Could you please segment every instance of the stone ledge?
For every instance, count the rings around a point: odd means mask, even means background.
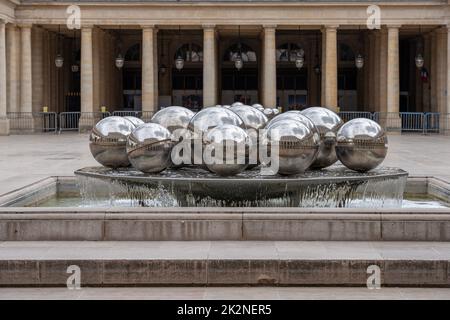
[[[367,267],[376,264],[381,270],[381,281],[383,286],[435,286],[450,287],[449,261],[450,255],[450,243],[436,243],[430,244],[417,242],[412,245],[396,242],[378,244],[374,242],[269,242],[200,242],[188,243],[178,242],[118,243],[78,242],[74,243],[44,242],[33,242],[24,244],[7,242],[0,244],[0,286],[66,286],[67,276],[67,266],[76,265],[81,268],[81,286],[122,286],[209,285],[213,286],[226,285],[288,285],[305,286],[311,285],[324,286],[334,285],[343,286],[365,286],[367,279]]]

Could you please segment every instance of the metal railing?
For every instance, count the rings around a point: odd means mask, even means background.
[[[31,112],[7,112],[7,117],[10,121],[10,130],[14,132],[15,131],[21,132],[34,131],[34,122],[33,113]]]
[[[365,118],[373,120],[372,119],[373,117],[371,112],[367,112],[351,111],[342,111],[338,113],[341,118],[344,122],[347,122],[356,118]]]
[[[74,131],[78,130],[79,126],[79,121],[81,116],[81,112],[61,112],[59,115],[59,132],[64,131]]]
[[[35,130],[39,129],[43,132],[54,132],[56,133],[58,129],[58,114],[55,112],[37,112],[32,114],[35,119]]]
[[[133,111],[123,110],[121,111],[115,111],[111,114],[114,116],[131,116],[138,117],[138,119],[141,115],[141,112],[139,111]]]
[[[19,133],[38,132],[88,131],[100,120],[111,115],[120,116],[136,116],[147,122],[151,119],[155,112],[151,111],[114,111],[112,114],[108,112],[94,112],[90,113],[78,112],[63,112],[59,113],[53,112],[10,112],[6,114],[10,122],[10,127],[11,131]],[[434,134],[450,134],[450,114],[408,112],[392,113],[374,112],[376,113],[364,112],[357,112],[346,111],[338,113],[344,121],[349,121],[356,118],[367,118],[376,121],[387,132]]]
[[[102,119],[111,115],[109,112],[63,112],[59,114],[59,132],[66,131],[76,131],[80,129],[80,121],[81,119],[82,126],[86,129],[93,126],[97,122]]]

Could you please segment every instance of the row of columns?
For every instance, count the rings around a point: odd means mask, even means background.
[[[33,85],[33,78],[38,79],[35,73],[45,68],[32,58],[32,25],[23,25],[6,27],[5,21],[0,20],[0,134],[7,134],[8,130],[7,110],[15,112],[29,113],[33,112],[33,94],[42,95],[42,90],[38,88],[37,84]],[[376,35],[373,45],[376,54],[371,60],[371,68],[376,76],[368,91],[372,93],[374,104],[379,111],[399,113],[399,30],[400,26],[389,26]],[[150,115],[157,109],[158,95],[157,27],[153,26],[142,26],[142,110]],[[81,32],[81,112],[86,114],[96,112],[99,107],[96,92],[99,81],[95,81],[95,69],[99,59],[94,59],[94,39],[93,34],[94,26],[83,26]],[[338,26],[333,25],[322,28],[322,89],[321,104],[333,110],[337,110],[338,103],[337,50],[337,34]],[[450,74],[446,63],[450,60],[450,33],[448,28],[441,28],[433,35],[436,39],[434,46],[435,56],[433,69],[437,71],[433,80],[436,84],[431,94],[435,96],[438,111],[442,113],[450,113]],[[264,25],[262,36],[262,86],[261,91],[262,103],[268,107],[276,106],[276,25]],[[217,42],[217,33],[214,25],[204,25],[203,62],[203,86],[204,106],[214,105],[218,103]],[[81,118],[79,127],[90,127],[95,119]],[[34,45],[33,54],[42,55],[42,47]],[[111,77],[106,75],[107,80]]]

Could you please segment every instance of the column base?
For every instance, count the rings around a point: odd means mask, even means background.
[[[84,115],[82,114],[79,120],[79,125],[78,125],[80,134],[81,133],[90,133],[90,132],[96,123],[101,119],[99,115],[99,117],[90,115]]]
[[[10,120],[6,118],[2,118],[4,119],[0,119],[0,136],[5,136],[10,134]]]
[[[33,117],[32,113],[24,112],[26,113],[19,113],[15,115],[9,119],[10,123],[10,133],[19,134],[30,134],[35,132],[35,122],[37,120]]]

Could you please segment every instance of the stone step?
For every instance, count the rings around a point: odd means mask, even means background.
[[[241,240],[262,241],[450,241],[450,209],[404,209],[400,210],[378,209],[314,209],[290,208],[97,208],[0,208],[0,241],[92,241],[96,240],[107,241],[231,241]]]
[[[435,286],[450,287],[450,243],[444,242],[362,242],[240,241],[160,242],[111,242],[107,241],[65,242],[42,242],[0,242],[0,286],[65,286],[70,275],[67,271],[69,266],[79,266],[81,273],[81,286],[156,286],[179,285],[209,286],[232,285],[329,286],[365,286],[369,277],[368,266],[379,266],[382,286]]]

